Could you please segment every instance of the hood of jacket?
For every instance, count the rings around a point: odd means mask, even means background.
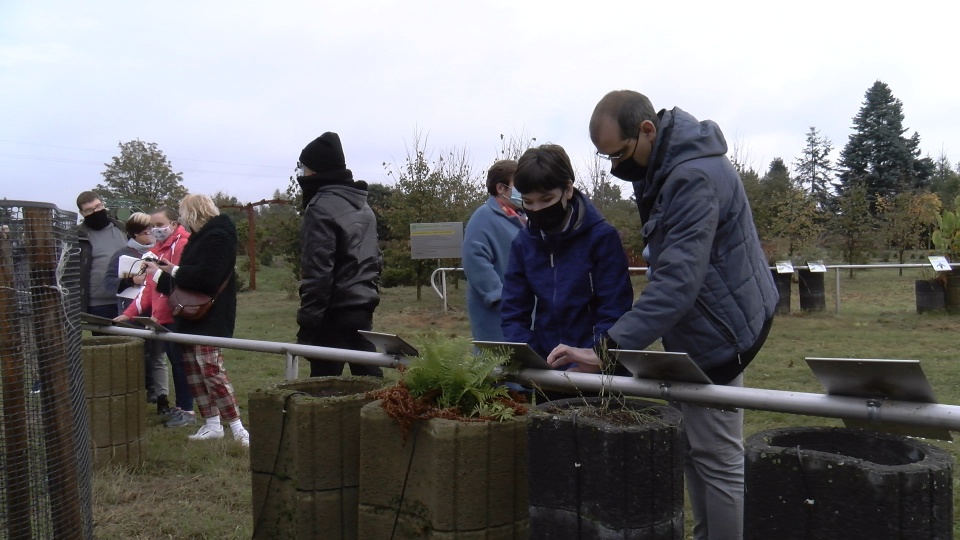
[[[311,204],[317,193],[328,188],[347,188],[362,193],[365,202],[368,185],[365,181],[348,178],[324,177],[325,176],[315,174],[310,176],[298,177],[297,179],[302,191],[303,200],[302,205],[304,209]]]
[[[660,124],[644,180],[634,183],[635,193],[640,195],[637,200],[641,219],[645,224],[665,180],[676,167],[684,162],[699,158],[725,155],[728,149],[727,144],[718,125],[710,120],[699,121],[693,116],[678,107],[668,110],[660,110]]]
[[[330,183],[320,186],[308,202],[306,202],[304,208],[305,210],[317,203],[319,197],[335,196],[341,199],[354,210],[360,209],[367,205],[367,185],[364,181],[352,182],[346,183]]]

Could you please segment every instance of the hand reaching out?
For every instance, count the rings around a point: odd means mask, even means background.
[[[559,368],[567,365],[572,364],[568,371],[575,372],[598,373],[601,371],[601,360],[591,348],[579,348],[561,344],[556,347],[551,351],[546,360],[549,365],[553,368]]]

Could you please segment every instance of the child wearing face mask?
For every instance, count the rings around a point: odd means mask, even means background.
[[[628,272],[628,261],[618,232],[574,185],[574,170],[563,147],[548,144],[529,149],[520,157],[514,179],[514,188],[520,191],[528,224],[513,240],[503,290],[502,327],[506,341],[527,343],[544,358],[557,346],[563,344],[586,348],[598,347],[601,337],[633,304],[633,291]],[[572,366],[571,370],[588,370],[591,366]]]

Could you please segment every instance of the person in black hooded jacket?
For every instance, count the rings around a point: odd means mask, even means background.
[[[379,303],[379,286],[382,258],[377,239],[377,224],[375,215],[367,204],[367,183],[353,180],[352,172],[347,167],[338,133],[326,132],[306,146],[300,154],[298,180],[303,192],[303,221],[301,227],[301,304],[297,314],[299,329],[296,343],[316,346],[374,352],[376,347],[356,331],[372,329],[373,312]],[[341,375],[344,362],[315,359],[309,359],[311,363],[310,377]],[[383,376],[380,367],[349,363],[352,375]]]

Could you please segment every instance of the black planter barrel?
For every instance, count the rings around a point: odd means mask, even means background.
[[[876,540],[952,539],[952,456],[942,449],[907,437],[845,428],[799,427],[766,430],[749,437],[746,442],[745,479],[745,540],[865,539]]]
[[[683,463],[680,436],[680,414],[677,409],[657,403],[638,399],[613,400],[610,406],[612,412],[622,408],[641,413],[640,421],[619,415],[608,422],[581,408],[586,404],[595,408],[602,403],[600,398],[570,398],[541,404],[531,411],[527,428],[527,475],[529,486],[530,540],[583,538],[598,539],[683,540]]]
[[[778,290],[779,298],[775,311],[776,314],[789,314],[791,310],[791,288],[793,273],[779,273],[773,268],[772,273]]]
[[[824,272],[813,272],[807,269],[800,269],[798,272],[798,283],[800,306],[801,311],[825,311],[825,297],[824,276]]]
[[[960,314],[960,274],[956,273],[958,271],[951,271],[947,276],[945,289],[946,291],[946,308],[949,313],[953,315]]]
[[[942,282],[938,280],[915,280],[916,307],[917,313],[923,313],[933,311],[943,311],[946,307],[946,291]]]

